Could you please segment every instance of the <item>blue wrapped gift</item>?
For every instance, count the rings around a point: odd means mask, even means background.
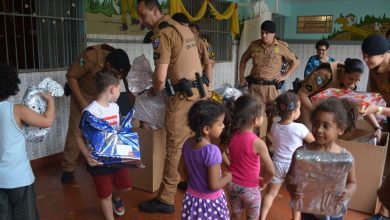
[[[132,131],[131,121],[134,111],[130,111],[121,123],[121,129],[118,131],[113,128],[108,122],[96,117],[88,111],[84,111],[81,117],[80,128],[91,150],[91,157],[107,166],[126,166],[138,168],[143,166],[141,161],[141,157],[138,134]]]

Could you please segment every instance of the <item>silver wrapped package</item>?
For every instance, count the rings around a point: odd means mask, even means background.
[[[42,114],[46,111],[47,105],[46,101],[42,98],[41,93],[51,93],[52,96],[59,97],[63,95],[64,93],[63,87],[61,85],[50,78],[46,78],[37,86],[28,86],[26,91],[22,100],[22,104],[27,106],[38,114]],[[27,141],[31,142],[36,143],[42,142],[49,134],[50,128],[41,128],[30,126],[26,123],[25,128],[24,135]]]
[[[128,76],[128,80],[129,90],[135,94],[136,98],[134,108],[135,112],[133,118],[147,123],[150,128],[155,129],[164,127],[165,111],[165,106],[168,96],[164,90],[158,95],[154,97],[149,97],[145,91],[148,88],[152,87],[152,79],[153,71],[149,62],[145,56],[142,55],[134,59],[133,65],[130,72]]]
[[[338,196],[342,193],[345,187],[347,175],[352,166],[353,158],[351,154],[347,153],[336,154],[327,152],[314,151],[298,150],[296,153],[294,171],[295,172],[294,183],[297,187],[297,191],[303,195],[303,198],[299,200],[293,200],[291,203],[291,207],[295,210],[307,213],[332,216],[339,216],[344,214],[346,209],[346,202],[341,203],[337,201]]]
[[[145,56],[146,55],[142,55],[140,56],[139,56],[134,59],[132,67],[127,77],[127,78],[129,89],[133,94],[137,94],[152,86],[152,77],[153,71],[149,62]]]
[[[233,97],[234,97],[234,101],[235,100],[244,94],[239,90],[235,88],[231,85],[227,83],[225,83],[218,87],[220,88],[213,90],[224,98],[224,100],[227,100]]]

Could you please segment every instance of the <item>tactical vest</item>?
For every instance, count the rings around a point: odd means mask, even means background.
[[[198,52],[196,39],[194,35],[188,27],[177,22],[172,19],[167,19],[169,26],[175,29],[181,38],[183,43],[177,58],[175,62],[171,60],[168,68],[168,72],[167,77],[170,78],[173,84],[177,84],[181,78],[185,78],[189,80],[195,80],[195,72],[202,73],[202,69],[200,61]]]

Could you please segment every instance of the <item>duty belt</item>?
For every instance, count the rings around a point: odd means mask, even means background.
[[[274,85],[276,88],[278,90],[282,88],[284,84],[284,81],[276,82],[276,80],[273,80],[257,79],[250,75],[245,78],[245,79],[250,87],[251,84],[260,85]]]
[[[206,95],[203,85],[204,84],[209,85],[209,80],[207,76],[208,75],[203,74],[201,77],[199,73],[196,73],[196,80],[188,80],[184,78],[180,79],[178,84],[172,84],[171,80],[167,78],[166,85],[166,90],[169,96],[173,96],[178,92],[183,92],[189,97],[193,96],[192,89],[193,88],[197,88],[201,97],[205,97]]]

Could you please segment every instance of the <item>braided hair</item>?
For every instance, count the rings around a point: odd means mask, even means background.
[[[313,121],[314,117],[316,116],[318,112],[326,112],[333,113],[334,115],[334,119],[337,124],[338,127],[343,129],[345,134],[345,132],[351,132],[355,127],[355,122],[357,118],[358,114],[358,111],[356,106],[355,103],[354,103],[347,99],[340,99],[333,97],[323,101],[318,104],[311,114],[311,120]]]
[[[197,102],[190,108],[188,115],[188,122],[190,129],[194,132],[195,132],[197,142],[198,141],[200,141],[202,137],[203,133],[203,128],[206,126],[211,126],[217,121],[218,117],[225,114],[225,109],[223,105],[209,100],[201,100]]]

